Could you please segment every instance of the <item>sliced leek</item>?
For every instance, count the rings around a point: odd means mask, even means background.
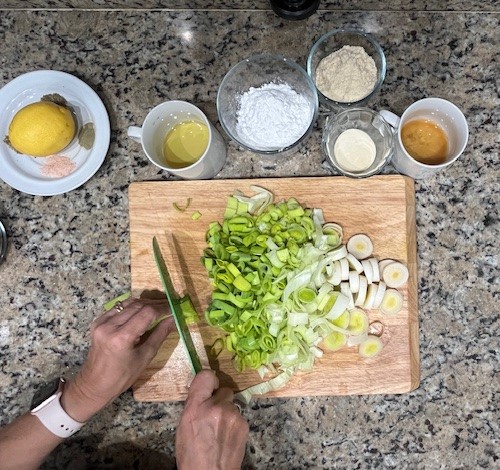
[[[383,347],[383,343],[381,339],[377,336],[373,335],[368,335],[365,341],[359,345],[359,349],[358,350],[360,355],[365,358],[372,358],[378,355],[382,351]]]
[[[342,282],[340,285],[340,290],[342,294],[346,296],[349,300],[348,307],[350,309],[354,308],[354,301],[352,292],[350,288],[349,282]]]
[[[347,257],[347,250],[345,246],[340,246],[342,247],[337,247],[331,251],[328,255],[330,260],[332,261],[341,260]]]
[[[359,260],[354,256],[350,253],[348,253],[346,257],[348,261],[350,267],[354,270],[359,274],[363,272],[363,267]]]
[[[364,274],[366,278],[368,284],[372,284],[374,282],[373,277],[373,270],[372,265],[368,259],[366,260],[362,260],[361,262],[363,269]]]
[[[380,311],[385,314],[390,315],[396,315],[402,309],[403,305],[403,295],[398,291],[394,289],[386,289],[382,302],[380,306]]]
[[[338,261],[340,261],[341,275],[341,280],[343,281],[347,281],[349,278],[349,264],[346,258],[343,258]]]
[[[347,251],[359,260],[367,258],[372,255],[373,249],[373,245],[370,238],[364,234],[357,234],[352,236],[349,240],[347,244]]]
[[[385,282],[381,281],[378,284],[377,288],[377,292],[374,299],[373,304],[373,308],[377,310],[380,306],[384,297],[385,292],[386,290],[386,286]]]
[[[116,306],[119,302],[122,302],[126,300],[132,296],[132,292],[126,292],[107,302],[103,305],[103,307],[106,312],[110,310]]]
[[[347,330],[350,320],[350,312],[346,309],[339,317],[334,320],[331,321],[332,324],[344,330]]]
[[[292,377],[294,372],[294,368],[288,368],[281,373],[275,377],[265,382],[257,384],[246,389],[240,392],[235,394],[235,399],[247,404],[250,402],[253,395],[257,395],[264,394],[271,391],[278,390],[284,387]]]
[[[206,313],[207,323],[225,331],[227,336],[223,340],[223,347],[232,354],[236,369],[240,371],[250,368],[262,371],[280,371],[312,368],[315,358],[323,354],[317,346],[318,340],[339,328],[333,324],[353,302],[351,293],[344,289],[346,295],[333,289],[332,280],[339,286],[346,268],[348,273],[347,251],[342,242],[342,230],[336,224],[326,224],[321,210],[304,208],[293,198],[277,203],[273,201],[272,193],[259,187],[251,187],[257,193],[249,197],[238,192],[229,198],[222,223],[212,222],[207,232],[207,247],[204,252],[203,261],[213,285],[212,301]]]
[[[347,335],[343,333],[337,331],[333,331],[324,338],[323,343],[326,348],[332,351],[336,351],[344,347],[347,343]]]
[[[373,281],[374,283],[378,283],[380,280],[380,272],[378,262],[376,258],[369,258],[368,262],[369,261],[370,262],[372,269],[372,275]]]
[[[383,273],[383,279],[387,286],[393,288],[398,288],[403,286],[408,280],[409,276],[409,272],[407,267],[403,264],[399,262],[394,262],[389,264],[384,268]]]
[[[369,309],[375,308],[374,307],[374,303],[378,288],[377,284],[370,284],[367,289],[367,293],[364,305],[364,308]]]
[[[359,278],[359,289],[356,298],[355,302],[355,306],[359,307],[363,307],[366,298],[368,282],[365,276],[361,275]]]
[[[350,335],[348,338],[347,342],[347,346],[351,347],[353,346],[357,346],[362,343],[366,340],[368,336],[368,332],[364,332],[358,335]]]
[[[341,266],[340,261],[339,262],[338,260],[333,263],[332,268],[332,272],[330,276],[326,279],[334,286],[339,286],[342,280]]]
[[[326,314],[325,318],[331,320],[335,320],[349,307],[350,299],[345,295],[341,293],[337,295],[335,302],[332,307],[330,311]]]
[[[203,261],[213,286],[212,301],[206,313],[207,324],[222,329],[227,335],[217,341],[218,353],[225,349],[232,355],[236,370],[256,369],[262,378],[268,374],[276,377],[241,392],[241,399],[249,400],[252,394],[259,394],[282,387],[297,370],[311,370],[315,360],[323,355],[322,347],[335,351],[345,346],[358,346],[363,357],[374,357],[378,346],[371,337],[373,332],[367,315],[362,309],[380,308],[383,313],[394,314],[402,305],[402,297],[396,289],[386,289],[385,273],[393,273],[388,268],[394,264],[392,260],[384,266],[373,257],[373,244],[366,234],[353,235],[344,246],[342,229],[339,225],[325,222],[322,210],[302,207],[294,198],[275,203],[272,193],[258,186],[251,186],[255,194],[250,197],[238,192],[228,199],[223,221],[210,223],[207,233],[207,247],[204,252]],[[406,276],[400,268],[401,280]]]
[[[369,326],[369,322],[368,317],[364,311],[360,309],[353,309],[349,311],[350,315],[350,319],[349,323],[348,330],[351,335],[355,336],[367,333]]]
[[[392,259],[383,259],[378,262],[379,266],[380,279],[381,277],[382,279],[383,271],[387,265],[392,263],[396,261]]]
[[[350,271],[349,274],[349,287],[352,294],[358,293],[359,289],[359,277],[360,277],[357,271]]]
[[[183,212],[187,210],[191,204],[192,198],[187,198],[186,204],[183,206],[179,205],[177,202],[173,202],[173,206],[176,211]]]

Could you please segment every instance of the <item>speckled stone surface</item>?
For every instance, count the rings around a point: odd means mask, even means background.
[[[426,11],[444,2],[363,2],[374,10],[348,11],[347,2],[325,2],[337,11],[322,11],[304,22],[288,23],[259,8],[266,2],[240,2],[248,10],[225,9],[209,11],[176,11],[120,10],[124,6],[163,7],[171,2],[108,2],[112,11],[0,11],[0,86],[22,73],[39,69],[61,69],[81,78],[97,91],[108,109],[112,127],[111,145],[104,163],[94,177],[81,187],[61,196],[41,197],[25,195],[0,182],[0,216],[11,238],[6,262],[0,266],[0,388],[3,425],[27,409],[36,384],[80,366],[87,350],[89,325],[105,301],[130,288],[127,188],[131,181],[171,179],[147,162],[138,145],[126,138],[126,127],[141,123],[150,108],[168,98],[186,99],[200,106],[216,123],[215,99],[218,85],[228,68],[253,52],[277,51],[304,65],[310,45],[323,33],[338,26],[355,26],[374,34],[384,49],[388,64],[387,77],[378,97],[369,104],[374,109],[389,108],[400,114],[414,100],[434,95],[452,100],[465,112],[470,128],[470,141],[462,158],[444,173],[416,184],[421,372],[421,386],[412,393],[396,396],[360,396],[258,400],[244,412],[252,427],[244,467],[250,469],[334,468],[349,469],[499,469],[499,328],[498,224],[500,123],[499,66],[500,36],[498,1],[462,2],[457,0],[437,9],[454,11]],[[173,468],[173,439],[182,404],[136,403],[128,392],[55,451],[44,467],[48,469],[126,468]],[[321,154],[320,139],[325,113],[323,109],[315,131],[301,151],[274,165],[228,142],[228,162],[217,178],[313,175],[334,175]],[[103,6],[104,2],[51,2],[48,7]],[[43,2],[2,2],[5,8],[26,8]],[[192,6],[203,8],[208,2],[192,2]]]
[[[93,9],[97,10],[112,9],[136,9],[189,10],[193,9],[204,10],[223,10],[227,9],[246,10],[272,10],[269,0],[220,0],[215,2],[207,0],[47,0],[4,0],[1,8],[14,9]],[[399,0],[390,2],[375,0],[321,0],[318,11],[331,10],[342,10],[353,11],[357,10],[398,11],[416,10],[435,11],[497,11],[498,7],[495,0],[486,1],[474,0]]]

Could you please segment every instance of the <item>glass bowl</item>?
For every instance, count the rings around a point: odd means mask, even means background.
[[[392,157],[394,145],[393,130],[380,114],[368,108],[352,108],[343,111],[334,116],[329,116],[323,132],[322,143],[323,150],[330,164],[343,175],[356,178],[361,178],[371,176],[377,174],[388,164]],[[374,160],[370,166],[364,170],[358,171],[351,171],[342,166],[337,159],[334,150],[335,144],[340,135],[345,131],[350,129],[358,129],[369,135],[375,146],[376,152]]]
[[[312,131],[318,114],[318,98],[314,84],[303,68],[293,61],[282,56],[271,54],[256,54],[234,65],[225,76],[219,87],[217,95],[217,109],[218,117],[222,127],[228,136],[239,146],[258,154],[271,156],[289,154],[295,151],[305,141]],[[310,107],[310,118],[303,126],[305,130],[303,134],[288,145],[272,148],[264,148],[245,140],[238,131],[238,113],[240,106],[241,97],[252,88],[258,88],[269,83],[280,84],[287,84],[297,93],[306,99]],[[268,122],[267,126],[271,128],[276,123]]]
[[[379,44],[369,35],[362,31],[351,29],[337,29],[331,31],[320,37],[312,47],[309,53],[307,61],[307,73],[316,85],[316,71],[319,64],[323,58],[345,46],[361,46],[373,59],[377,68],[377,76],[375,85],[371,92],[363,98],[359,100],[350,102],[336,101],[329,98],[317,89],[317,92],[321,103],[333,110],[345,109],[349,107],[355,107],[364,106],[380,89],[385,78],[386,70],[386,61],[384,53]]]

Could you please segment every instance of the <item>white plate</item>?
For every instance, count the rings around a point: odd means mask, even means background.
[[[84,82],[70,74],[58,71],[42,70],[24,74],[11,81],[0,90],[0,178],[14,188],[28,194],[46,196],[61,194],[77,188],[91,178],[102,164],[109,148],[110,136],[110,128],[109,117],[105,107],[98,95]],[[41,169],[45,159],[21,155],[9,147],[3,140],[7,135],[10,123],[15,114],[26,105],[39,101],[44,95],[56,93],[64,97],[75,112],[79,128],[84,123],[93,122],[95,131],[95,140],[92,148],[88,150],[80,146],[76,138],[61,154],[70,158],[76,165],[75,170],[66,177],[55,178],[42,175]]]

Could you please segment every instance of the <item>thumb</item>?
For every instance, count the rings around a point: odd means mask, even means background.
[[[214,392],[219,387],[219,381],[213,370],[203,370],[197,374],[191,383],[189,388],[186,406],[197,406],[211,398]]]

